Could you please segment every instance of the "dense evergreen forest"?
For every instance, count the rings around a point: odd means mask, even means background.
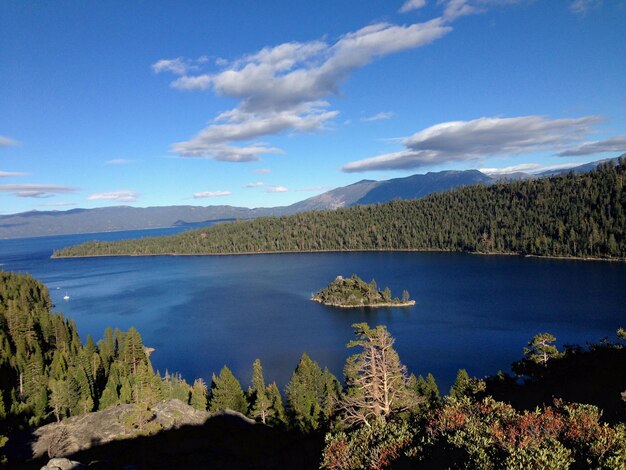
[[[626,159],[621,157],[616,165],[608,163],[591,172],[520,181],[504,182],[492,185],[475,185],[429,196],[419,200],[400,201],[370,206],[361,206],[333,211],[309,212],[286,217],[273,217],[226,223],[209,228],[191,231],[173,236],[114,242],[93,242],[56,251],[54,257],[112,255],[202,254],[362,250],[433,250],[493,253],[514,253],[544,256],[626,258]]]
[[[343,386],[335,376],[303,353],[284,392],[284,399],[275,383],[266,386],[260,359],[254,362],[250,385],[246,390],[226,366],[217,374],[213,374],[210,390],[200,378],[190,386],[180,376],[154,373],[138,332],[133,327],[127,332],[108,329],[97,344],[89,337],[83,345],[73,322],[52,311],[47,288],[29,276],[0,272],[0,461],[6,462],[1,450],[15,430],[126,403],[136,406],[124,423],[133,431],[125,437],[158,433],[160,427],[150,420],[152,405],[174,397],[198,409],[214,413],[228,409],[247,415],[263,426],[269,426],[300,435],[326,436],[319,452],[322,469],[438,468],[513,469],[626,468],[626,409],[622,400],[626,395],[626,349],[623,344],[606,341],[588,348],[570,347],[560,352],[554,345],[555,338],[547,333],[538,334],[524,349],[524,358],[513,366],[514,375],[499,374],[486,380],[472,378],[462,369],[450,391],[443,398],[432,375],[415,377],[406,370],[393,346],[395,341],[384,326],[370,327],[365,323],[354,324],[354,338],[347,346],[356,352],[346,361]],[[626,340],[626,332],[621,329],[616,332],[621,341]],[[608,422],[603,419],[603,409],[610,410]],[[579,397],[585,404],[572,402],[571,396]]]

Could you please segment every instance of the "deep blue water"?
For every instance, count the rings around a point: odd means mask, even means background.
[[[266,382],[276,380],[283,388],[303,351],[341,378],[343,363],[351,352],[344,347],[352,337],[352,323],[385,324],[396,339],[396,347],[403,362],[416,374],[432,372],[444,390],[451,384],[458,368],[466,368],[471,375],[482,376],[509,369],[510,363],[521,357],[523,347],[538,332],[549,331],[557,337],[559,345],[599,341],[604,337],[614,338],[616,327],[626,326],[626,264],[448,253],[334,253],[191,257],[133,257],[50,260],[51,250],[91,239],[116,239],[174,233],[173,229],[78,235],[0,241],[0,268],[8,271],[27,272],[47,284],[57,310],[75,319],[83,340],[89,334],[98,340],[107,326],[125,329],[135,325],[147,344],[158,349],[152,358],[155,369],[181,372],[188,380],[202,376],[207,380],[226,363],[247,387],[253,360],[259,356],[264,366]],[[368,281],[374,277],[380,287],[389,286],[398,297],[405,288],[418,303],[412,308],[334,310],[308,300],[311,295],[339,275],[349,276],[354,272]],[[72,299],[63,301],[66,292]]]

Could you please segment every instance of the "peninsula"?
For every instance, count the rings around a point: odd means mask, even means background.
[[[278,217],[262,217],[252,220],[227,222],[166,237],[152,237],[114,242],[96,241],[55,251],[52,256],[56,258],[95,256],[202,255],[339,251],[447,251],[580,258],[626,259],[626,156],[614,163],[607,163],[588,173],[571,173],[554,177],[468,186],[414,200],[398,200],[375,205],[361,205],[329,211],[313,211]]]
[[[392,297],[390,289],[387,287],[382,291],[378,290],[375,280],[372,280],[369,284],[364,281],[354,273],[350,278],[346,278],[339,276],[324,289],[317,293],[310,299],[328,306],[344,308],[375,307],[403,307],[415,305],[415,300],[409,300],[409,293],[405,290],[402,295],[402,299]]]

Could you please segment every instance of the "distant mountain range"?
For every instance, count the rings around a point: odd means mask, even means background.
[[[578,172],[590,171],[606,160],[600,160],[569,169],[547,171],[539,174],[517,173],[490,176],[476,170],[432,172],[382,181],[364,180],[347,186],[341,187],[287,206],[252,209],[225,205],[217,206],[171,206],[140,208],[122,206],[91,209],[75,209],[64,211],[34,211],[0,216],[0,238],[17,238],[129,230],[183,226],[197,227],[227,220],[256,218],[262,216],[273,216],[286,215],[313,210],[331,210],[343,207],[380,203],[396,199],[417,199],[433,193],[473,184],[488,184],[505,179],[524,179],[550,176],[571,171]]]

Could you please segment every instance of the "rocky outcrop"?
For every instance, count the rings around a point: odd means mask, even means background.
[[[317,470],[324,443],[321,435],[305,435],[279,427],[275,428],[263,425],[239,413],[228,410],[212,414],[196,410],[177,400],[159,403],[150,410],[151,421],[143,424],[144,430],[157,425],[160,429],[154,433],[139,432],[128,425],[130,415],[144,416],[141,408],[123,405],[65,420],[62,424],[49,424],[29,433],[34,438],[24,443],[29,452],[20,459],[10,457],[11,468],[28,470],[85,469],[123,470],[134,469],[219,469],[238,470],[249,469],[266,470],[298,468],[304,470]]]
[[[32,445],[32,458],[37,459],[44,456],[59,457],[70,455],[93,446],[105,444],[114,440],[137,435],[142,430],[132,425],[132,415],[138,411],[134,405],[119,405],[103,410],[67,419],[59,423],[48,424],[37,429],[34,433],[34,441]],[[180,427],[184,425],[202,425],[209,416],[208,412],[203,412],[195,409],[179,400],[170,400],[156,404],[150,409],[144,424],[151,424],[149,429],[158,430],[166,430]]]

